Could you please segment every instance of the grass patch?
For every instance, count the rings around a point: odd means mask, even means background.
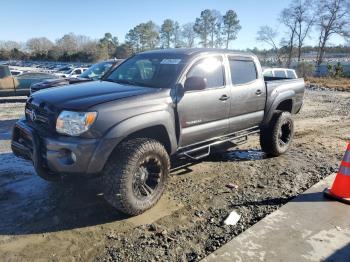
[[[321,77],[307,77],[305,80],[307,84],[316,85],[322,87],[326,87],[326,88],[338,90],[343,91],[350,91],[350,78],[339,78]]]

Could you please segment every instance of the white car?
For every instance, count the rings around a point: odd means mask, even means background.
[[[267,68],[263,70],[263,75],[266,77],[274,77],[284,79],[297,79],[298,77],[296,71],[292,69],[284,68]]]
[[[75,78],[79,77],[82,73],[88,69],[89,68],[84,68],[80,67],[78,68],[73,68],[63,72],[58,73],[54,73],[54,75],[65,78]]]

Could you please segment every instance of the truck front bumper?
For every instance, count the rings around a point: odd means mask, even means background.
[[[54,180],[62,175],[71,174],[95,174],[101,172],[105,163],[113,149],[114,144],[113,141],[106,141],[102,139],[90,139],[78,137],[56,136],[49,136],[37,131],[27,124],[25,120],[19,120],[15,125],[13,131],[11,145],[13,153],[17,156],[32,161],[36,172],[41,176],[49,180]]]

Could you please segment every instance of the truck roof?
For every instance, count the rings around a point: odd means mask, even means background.
[[[227,49],[207,48],[171,48],[167,49],[160,49],[142,52],[141,54],[166,54],[164,53],[173,54],[183,55],[194,56],[203,53],[219,53],[226,54],[241,55],[245,55],[256,56],[252,53],[248,52],[229,50]]]

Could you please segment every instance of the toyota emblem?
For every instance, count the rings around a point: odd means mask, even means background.
[[[30,110],[30,119],[34,122],[36,119],[37,118],[36,113],[33,109],[31,112]]]

